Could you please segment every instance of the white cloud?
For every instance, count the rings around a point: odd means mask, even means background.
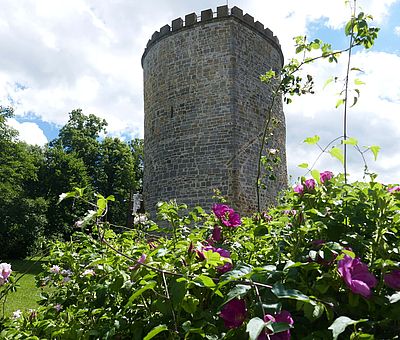
[[[400,26],[396,26],[394,29],[394,33],[399,36],[400,36]]]
[[[7,120],[8,124],[19,132],[19,140],[23,141],[29,144],[42,146],[46,144],[48,141],[43,131],[37,124],[30,122],[26,122],[20,123],[13,118]]]
[[[108,131],[115,135],[143,136],[143,89],[142,70],[140,60],[146,44],[153,32],[177,17],[222,5],[211,0],[197,1],[156,0],[138,1],[76,0],[64,1],[42,0],[26,0],[23,6],[12,0],[2,0],[2,9],[0,13],[0,46],[7,47],[0,49],[0,103],[14,105],[18,116],[35,114],[44,121],[62,126],[68,120],[68,112],[76,108],[82,108],[85,113],[95,113],[109,122]],[[382,148],[382,160],[400,157],[393,141],[400,136],[395,128],[399,123],[399,93],[400,85],[395,72],[389,71],[400,69],[399,56],[387,53],[370,52],[355,54],[352,65],[364,68],[366,73],[359,77],[368,84],[361,88],[362,94],[359,104],[351,112],[349,122],[349,134],[354,135],[364,144],[380,144]],[[280,39],[286,60],[293,56],[293,36],[310,34],[310,25],[316,23],[335,29],[342,28],[349,15],[349,9],[344,6],[344,1],[314,0],[301,1],[285,0],[272,4],[264,0],[232,0],[228,5],[240,7],[272,30]],[[288,150],[289,172],[297,176],[296,164],[312,158],[308,147],[304,147],[301,142],[305,137],[319,133],[325,142],[341,134],[341,111],[334,109],[337,89],[333,86],[320,95],[301,98],[286,108],[288,131]],[[357,2],[365,12],[373,14],[377,24],[384,23],[390,13],[390,6],[400,0],[366,0]],[[336,69],[331,64],[309,68],[315,76],[317,87],[321,88],[326,78],[335,73],[344,74],[343,67]],[[384,173],[388,180],[400,177],[396,162],[385,162],[385,166],[375,167]],[[335,166],[335,161],[323,156],[317,166],[322,169]],[[351,173],[360,173],[358,164]],[[37,131],[38,126],[29,125]]]
[[[400,132],[397,128],[400,124],[400,80],[392,69],[400,69],[400,56],[388,53],[368,51],[370,52],[357,52],[352,59],[352,66],[360,68],[365,72],[355,76],[367,84],[357,86],[350,82],[350,89],[358,88],[361,93],[360,99],[356,105],[348,110],[348,136],[358,139],[360,146],[380,145],[382,149],[378,158],[379,162],[374,162],[371,151],[366,154],[367,162],[371,171],[382,173],[380,180],[385,182],[398,181],[400,177],[400,169],[395,162],[385,162],[389,158],[400,159],[400,154],[396,142],[400,137]],[[317,64],[309,68],[310,74],[316,74],[316,95],[310,95],[294,99],[296,104],[287,105],[286,109],[288,134],[291,140],[288,147],[288,160],[289,172],[297,177],[304,174],[303,170],[295,168],[299,164],[305,162],[312,164],[317,157],[316,153],[309,154],[303,150],[313,152],[312,147],[299,143],[306,137],[316,134],[320,135],[322,139],[321,146],[325,146],[333,139],[342,135],[343,127],[343,105],[335,110],[335,104],[338,98],[338,93],[343,86],[343,82],[321,91],[324,80],[331,76],[343,77],[345,73],[344,63],[337,66]],[[363,167],[362,158],[358,153],[349,148],[349,171],[354,179],[361,179]],[[315,167],[320,170],[329,169],[332,165],[339,171],[338,164],[333,164],[329,155],[324,155]],[[391,64],[391,68],[386,67]]]

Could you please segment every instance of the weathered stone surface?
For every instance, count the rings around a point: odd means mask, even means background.
[[[172,21],[172,30],[175,31],[183,27],[183,20],[180,18],[178,18]]]
[[[144,73],[145,137],[144,200],[146,209],[154,215],[156,202],[173,199],[191,206],[200,205],[209,211],[213,200],[213,188],[219,188],[231,204],[242,213],[248,214],[256,210],[256,187],[257,167],[260,138],[271,101],[272,86],[260,83],[259,76],[271,68],[278,71],[283,63],[283,57],[280,48],[271,37],[267,37],[259,24],[253,28],[244,23],[244,19],[238,20],[241,10],[236,8],[236,15],[223,16],[222,8],[216,18],[205,21],[194,22],[193,14],[185,17],[185,26],[177,31],[173,30],[161,39],[152,41],[146,49],[142,59]],[[274,202],[278,191],[287,185],[285,142],[285,119],[282,108],[282,101],[278,99],[272,114],[277,122],[269,148],[278,149],[282,161],[277,171],[278,177],[276,181],[268,182],[268,189],[261,197],[263,207]]]
[[[192,13],[185,16],[185,25],[188,26],[195,24],[197,21],[197,17],[196,13]]]
[[[246,14],[243,16],[243,20],[250,25],[252,25],[253,27],[254,23],[254,17],[250,16],[252,15]]]
[[[213,18],[213,11],[210,9],[206,10],[205,10],[201,12],[201,21],[205,21],[210,20]]]
[[[225,17],[229,15],[229,9],[227,5],[223,5],[225,6],[221,6],[217,7],[217,16],[218,18]]]
[[[231,15],[241,19],[243,18],[243,10],[235,6],[231,10]]]
[[[265,32],[264,31],[264,26],[261,22],[257,21],[256,21],[254,25],[257,30],[261,33]]]
[[[160,30],[160,36],[164,36],[170,33],[171,27],[168,25],[164,25]]]

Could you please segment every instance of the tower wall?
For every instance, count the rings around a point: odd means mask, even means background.
[[[202,11],[200,19],[193,13],[186,16],[184,21],[179,18],[172,22],[172,28],[168,25],[161,28],[159,32],[154,33],[143,54],[145,119],[144,136],[144,201],[146,210],[154,212],[157,201],[173,199],[191,206],[200,205],[209,210],[212,202],[213,188],[219,188],[230,204],[244,214],[256,210],[256,183],[258,155],[262,130],[265,122],[267,108],[271,102],[271,88],[259,81],[259,76],[271,68],[279,71],[284,60],[278,40],[271,31],[236,7],[229,11],[227,6],[220,6],[215,14],[210,10]],[[269,147],[279,149],[282,161],[277,171],[278,177],[276,181],[268,182],[268,189],[262,198],[263,205],[272,204],[278,191],[287,184],[285,145],[285,121],[280,98],[274,108],[274,116],[278,122],[274,131],[273,140]]]

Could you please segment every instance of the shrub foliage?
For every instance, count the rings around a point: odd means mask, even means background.
[[[325,171],[318,182],[313,179],[306,180],[285,193],[279,205],[261,214],[239,220],[233,209],[222,203],[215,204],[209,215],[200,208],[184,214],[186,207],[173,202],[160,204],[159,213],[167,226],[161,228],[152,222],[136,225],[135,229],[117,234],[101,221],[110,198],[99,197],[96,209],[81,224],[91,229],[92,233],[77,232],[71,242],[55,242],[51,250],[51,262],[38,284],[55,286],[53,293],[43,294],[42,307],[16,318],[3,321],[1,336],[5,338],[22,337],[72,339],[181,339],[287,339],[291,336],[296,339],[388,339],[397,337],[400,323],[400,279],[399,230],[400,187],[389,187],[376,182],[373,176],[369,182],[345,183],[343,175],[333,176]],[[77,192],[67,195],[79,196]]]

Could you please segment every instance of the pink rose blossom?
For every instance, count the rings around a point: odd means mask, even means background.
[[[221,222],[224,226],[229,227],[237,227],[241,225],[240,215],[227,205],[223,204],[214,204],[212,208],[213,211],[215,215]]]
[[[264,316],[264,321],[266,322],[270,321],[273,322],[286,323],[293,326],[294,322],[289,312],[285,310],[280,311],[282,312],[272,315],[268,314]],[[291,336],[289,328],[288,330],[274,334],[269,334],[271,333],[268,329],[267,332],[269,336],[268,339],[273,340],[290,340]],[[267,339],[266,334],[267,333],[263,332],[259,335],[258,340],[265,340]]]
[[[53,265],[50,269],[49,271],[52,273],[57,274],[59,274],[61,269],[60,268],[58,265]]]
[[[288,216],[296,216],[297,212],[296,210],[284,210],[283,213]]]
[[[54,304],[54,309],[58,312],[60,312],[61,308],[62,310],[62,305],[60,304],[56,304],[55,306]]]
[[[354,258],[354,259],[347,255],[345,255],[343,259],[338,262],[338,270],[342,278],[346,284],[354,294],[358,294],[366,298],[370,298],[372,294],[371,288],[374,288],[378,282],[376,278],[369,271],[367,265],[361,262],[359,258]]]
[[[72,271],[68,269],[67,270],[63,270],[61,271],[61,275],[65,276],[69,276],[72,275]]]
[[[304,192],[304,186],[301,184],[297,184],[293,189],[293,191],[300,195],[302,195]]]
[[[307,179],[306,181],[305,179],[304,186],[307,190],[308,191],[313,191],[315,189],[316,183],[314,179]]]
[[[395,290],[400,290],[400,270],[396,269],[397,270],[392,270],[391,272],[384,275],[384,281],[387,286]]]
[[[131,266],[127,269],[131,270],[135,270],[142,264],[144,264],[147,258],[147,255],[146,254],[142,254],[140,258],[137,260],[137,264],[133,265],[135,266]]]
[[[326,182],[327,181],[328,181],[333,178],[333,173],[330,171],[325,171],[320,173],[320,180],[322,184]]]
[[[399,192],[400,190],[400,186],[393,186],[395,187],[391,187],[386,190],[389,190],[387,191],[391,193],[394,192]]]
[[[82,274],[82,276],[91,276],[95,275],[95,271],[92,269],[86,269]]]
[[[22,313],[20,309],[19,309],[13,312],[13,318],[16,319],[20,318],[22,315]]]
[[[0,266],[0,286],[4,285],[7,281],[8,283],[8,279],[12,271],[11,269],[11,265],[7,263],[1,263]]]
[[[220,313],[220,317],[224,320],[224,324],[226,328],[231,328],[231,329],[240,327],[243,323],[246,317],[246,305],[244,300],[234,299],[225,304],[223,308]]]

